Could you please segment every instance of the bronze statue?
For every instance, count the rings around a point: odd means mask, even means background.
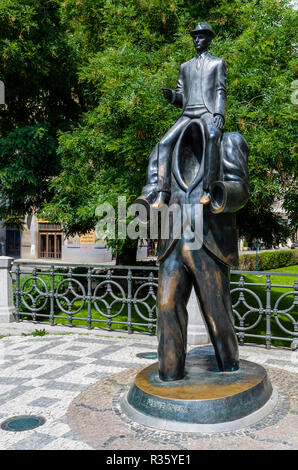
[[[187,337],[187,304],[193,285],[197,296],[215,352],[219,371],[236,371],[239,367],[238,343],[234,329],[229,284],[229,268],[237,265],[238,250],[234,212],[245,205],[249,195],[247,160],[249,151],[246,141],[239,133],[222,133],[225,117],[226,89],[226,66],[224,60],[211,56],[208,47],[214,35],[209,24],[199,22],[192,34],[197,53],[195,57],[181,66],[176,90],[163,89],[164,97],[174,105],[182,107],[182,115],[156,146],[150,157],[147,175],[148,180],[140,198],[154,207],[176,204],[180,207],[188,205],[188,224],[201,242],[201,248],[189,250],[184,230],[181,238],[176,238],[170,221],[169,238],[159,240],[159,254],[158,323],[157,328],[158,340],[159,376],[163,381],[178,380],[184,377]],[[199,204],[203,204],[202,233],[197,232],[193,213]]]
[[[174,105],[182,108],[182,114],[178,120],[162,139],[154,150],[158,155],[158,174],[159,194],[154,204],[156,208],[168,200],[170,180],[170,156],[178,137],[185,126],[191,119],[199,118],[204,126],[205,133],[208,137],[205,155],[205,168],[203,185],[204,193],[200,199],[200,203],[205,204],[210,203],[209,188],[215,180],[218,171],[219,159],[219,146],[225,118],[226,92],[226,65],[224,60],[211,56],[207,49],[215,34],[207,23],[198,23],[195,29],[191,33],[197,54],[193,59],[181,65],[176,90],[163,89],[164,97]]]

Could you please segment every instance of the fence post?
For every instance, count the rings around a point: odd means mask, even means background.
[[[16,321],[13,314],[14,311],[13,296],[12,284],[11,269],[13,261],[13,258],[4,256],[0,256],[0,323],[8,323]]]
[[[132,324],[132,270],[130,269],[128,269],[127,277],[128,287],[127,297],[128,315],[128,334],[132,334],[133,333]]]
[[[266,277],[266,349],[270,349],[271,347],[271,278],[270,274],[267,274]]]

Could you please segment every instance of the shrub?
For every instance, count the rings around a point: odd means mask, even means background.
[[[298,264],[298,249],[293,250],[287,250],[262,252],[258,254],[258,263],[260,271],[275,269]],[[249,271],[256,271],[256,254],[244,254],[239,257],[239,265],[237,269]]]

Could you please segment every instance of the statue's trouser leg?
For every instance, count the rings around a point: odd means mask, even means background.
[[[187,343],[187,311],[186,307],[193,284],[195,289],[215,352],[218,366],[221,371],[236,371],[239,367],[239,355],[237,338],[234,330],[229,281],[229,268],[215,258],[203,247],[199,250],[187,250],[180,239],[170,254],[161,264],[159,275],[158,308],[159,309],[157,330],[159,344],[158,348],[159,366],[159,375],[162,380],[178,380],[183,378]]]
[[[218,260],[204,246],[199,250],[192,251],[183,249],[183,258],[186,265],[191,272],[195,291],[199,301],[205,321],[207,325],[211,341],[214,347],[218,366],[221,371],[233,371],[239,369],[239,356],[238,343],[234,328],[232,308],[230,293],[229,268]]]
[[[201,121],[204,126],[206,143],[204,175],[203,186],[204,191],[209,192],[212,183],[216,181],[219,177],[220,163],[220,156],[219,151],[222,132],[213,122],[213,114],[207,113],[201,117]]]
[[[157,153],[158,161],[157,165],[158,177],[158,187],[160,191],[170,191],[171,179],[171,158],[172,152],[176,143],[181,132],[185,126],[190,120],[190,118],[185,116],[181,116],[177,121],[171,128],[164,136],[159,143],[157,147]]]
[[[183,378],[187,343],[187,313],[186,306],[188,302],[192,286],[190,277],[188,272],[183,265],[179,251],[180,243],[178,240],[176,247],[160,266],[159,275],[158,304],[158,320],[157,329],[158,341],[159,375],[162,380],[178,380]]]

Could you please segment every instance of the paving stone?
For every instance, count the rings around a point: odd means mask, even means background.
[[[104,336],[91,336],[73,333],[66,335],[48,335],[43,337],[23,336],[10,336],[0,340],[4,360],[0,361],[0,383],[3,393],[0,392],[0,424],[10,417],[23,414],[38,414],[44,416],[46,423],[35,430],[20,432],[11,432],[0,430],[0,449],[21,450],[51,450],[130,449],[166,450],[217,449],[223,448],[238,449],[294,449],[297,444],[297,372],[298,365],[291,351],[278,349],[267,350],[263,347],[255,346],[240,346],[240,356],[248,360],[263,363],[270,373],[270,378],[280,389],[279,404],[270,418],[251,429],[230,434],[196,436],[183,433],[172,433],[162,432],[132,423],[124,417],[119,408],[119,400],[126,387],[133,379],[135,371],[156,361],[137,358],[139,352],[157,352],[157,338],[139,335],[134,338],[130,336],[115,337],[113,332]],[[74,430],[72,420],[80,420],[80,428],[83,435]],[[206,353],[212,351],[212,347],[207,347]],[[90,444],[89,438],[94,439]]]
[[[68,348],[66,348],[66,350],[75,351],[79,351],[86,350],[86,347],[82,347],[73,345],[74,346],[72,346]]]
[[[30,406],[40,407],[43,408],[47,408],[57,403],[57,399],[56,399],[49,397],[45,397],[41,396],[41,397],[35,400],[28,404]]]
[[[48,361],[51,360],[55,361],[70,362],[74,362],[80,359],[82,357],[78,356],[62,354],[38,354],[38,359],[44,359]]]
[[[38,450],[45,447],[46,445],[55,440],[56,440],[56,437],[41,433],[35,432],[29,437],[22,439],[9,447],[8,448],[7,450]]]
[[[41,379],[45,379],[49,380],[56,379],[63,376],[72,370],[82,366],[75,364],[67,364],[65,365],[64,365],[44,374],[43,374],[37,378]]]
[[[83,343],[92,344],[92,343],[97,345],[101,343],[102,344],[115,344],[115,340],[111,340],[96,338],[78,337],[74,340],[77,342]]]
[[[86,388],[85,385],[77,384],[78,383],[73,383],[62,381],[51,381],[51,382],[44,385],[44,388],[49,389],[55,390],[74,391],[80,391],[85,388]]]
[[[24,393],[28,391],[32,391],[34,388],[35,387],[30,387],[21,385],[22,386],[18,386],[10,390],[10,391],[0,395],[0,406],[8,401],[13,399],[14,400],[19,397],[23,395]]]
[[[135,367],[136,363],[134,362],[118,361],[102,359],[99,359],[92,364],[94,364],[105,367],[111,367],[130,368]]]
[[[14,377],[6,377],[0,376],[0,384],[12,385],[20,385],[27,381],[27,379],[26,378]]]
[[[41,347],[34,350],[29,353],[33,354],[38,355],[44,352],[48,352],[49,350],[50,349],[55,348],[60,345],[66,343],[63,341],[64,342],[59,341],[55,340],[57,341],[51,341],[51,343],[50,344],[46,344]]]
[[[120,351],[118,350],[125,347],[124,345],[112,345],[88,355],[86,357],[101,359],[105,356],[112,353]]]
[[[20,369],[21,370],[35,370],[43,366],[40,364],[30,364]]]

